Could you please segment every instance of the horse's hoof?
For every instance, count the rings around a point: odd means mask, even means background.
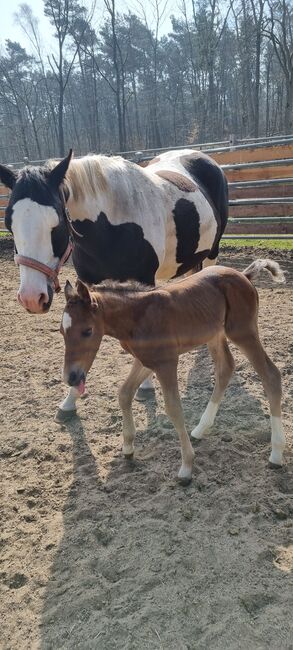
[[[190,484],[192,480],[192,476],[187,477],[179,477],[178,475],[178,481],[181,486],[186,487]]]
[[[150,400],[155,398],[155,389],[153,388],[145,388],[147,389],[138,388],[137,393],[136,391],[135,399],[138,401],[143,401]]]
[[[282,464],[272,463],[274,462],[270,461],[269,462],[268,464],[270,469],[274,470],[278,470],[282,469]]]
[[[70,410],[62,410],[60,407],[57,411],[57,412],[54,419],[56,422],[63,423],[73,418],[77,415],[77,411],[76,409]]]
[[[134,456],[134,452],[130,452],[132,453],[125,453],[123,454],[125,459],[128,460],[133,460]]]
[[[210,428],[208,427],[205,428],[199,425],[197,425],[192,431],[190,435],[194,440],[202,440],[209,432]]]

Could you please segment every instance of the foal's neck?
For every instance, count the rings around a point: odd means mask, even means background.
[[[102,310],[104,327],[104,334],[111,336],[121,341],[126,341],[131,339],[134,326],[138,324],[138,321],[142,318],[150,298],[148,293],[139,292],[137,293],[118,291],[120,290],[95,294],[95,297]]]

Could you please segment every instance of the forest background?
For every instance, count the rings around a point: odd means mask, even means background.
[[[0,54],[0,158],[2,162],[42,160],[54,156],[63,156],[72,145],[76,155],[89,152],[117,152],[184,145],[225,140],[233,133],[238,138],[266,136],[293,133],[293,5],[291,0],[232,0],[226,3],[215,0],[182,0],[171,10],[167,0],[135,0],[128,6],[124,3],[115,4],[115,0],[99,0],[100,5],[85,6],[78,0],[44,0],[42,8],[50,33],[44,34],[44,22],[39,20],[29,4],[20,4],[14,18],[22,39],[4,38]],[[166,16],[170,27],[166,32]]]

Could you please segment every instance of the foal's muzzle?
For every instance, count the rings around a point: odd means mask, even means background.
[[[70,386],[74,386],[77,387],[82,381],[84,384],[86,377],[84,371],[80,370],[71,370],[69,374],[67,382]]]

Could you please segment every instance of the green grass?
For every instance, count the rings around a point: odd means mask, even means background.
[[[240,239],[242,240],[234,239],[230,239],[226,240],[221,240],[221,249],[229,247],[237,248],[244,247],[255,247],[266,250],[266,249],[293,250],[293,239],[289,240],[272,239],[268,240],[256,239]]]
[[[293,250],[293,240],[283,240],[273,239],[269,240],[255,239],[244,239],[240,240],[234,239],[227,240],[221,240],[221,249],[229,247],[237,248],[244,247],[255,247],[266,250],[267,249]],[[4,231],[0,231],[0,237],[11,237],[10,233]]]

